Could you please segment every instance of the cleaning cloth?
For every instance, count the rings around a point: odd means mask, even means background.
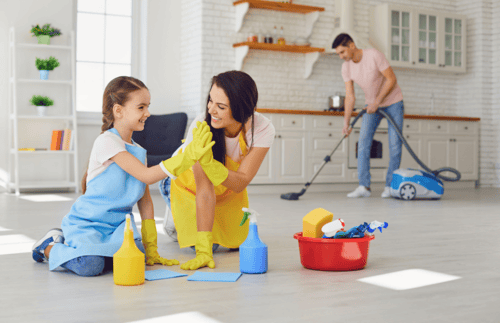
[[[191,281],[201,281],[222,282],[236,282],[242,274],[240,273],[217,273],[203,272],[197,271],[186,280]]]
[[[165,279],[180,277],[187,276],[187,274],[177,273],[177,272],[164,269],[159,269],[157,270],[153,270],[145,271],[145,279],[149,281]]]

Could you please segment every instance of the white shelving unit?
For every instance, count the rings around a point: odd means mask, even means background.
[[[25,43],[17,43],[15,30],[12,26],[9,31],[9,139],[8,181],[4,185],[9,192],[14,192],[19,196],[20,190],[61,189],[73,189],[78,192],[79,179],[77,177],[78,172],[76,107],[75,84],[75,41],[74,32],[70,31],[69,45],[48,45]],[[36,70],[34,58],[31,62],[26,58],[35,56],[42,57],[54,56],[60,60],[61,64],[58,68],[68,70],[52,80],[40,80],[35,77]],[[29,100],[33,94],[45,94],[45,92],[56,93],[57,98],[53,107],[49,107],[50,113],[46,116],[38,116],[29,104]],[[50,150],[52,130],[68,128],[72,130],[70,150]],[[45,148],[48,150],[20,151],[21,148]]]

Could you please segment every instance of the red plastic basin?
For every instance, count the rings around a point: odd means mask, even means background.
[[[366,236],[362,238],[342,239],[330,239],[303,237],[301,232],[294,234],[294,238],[298,240],[301,263],[305,268],[317,270],[330,271],[346,271],[363,269],[366,265],[368,256],[369,242],[374,239],[374,236]]]

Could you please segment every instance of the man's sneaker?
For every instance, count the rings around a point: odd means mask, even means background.
[[[42,238],[33,245],[32,250],[32,255],[33,259],[37,262],[42,262],[47,259],[45,256],[44,251],[48,246],[57,243],[64,243],[64,238],[62,230],[58,228],[55,228],[50,230],[45,234],[43,238]]]
[[[177,233],[174,222],[171,210],[167,205],[165,215],[163,221],[163,227],[165,232],[174,242],[178,241],[177,237]]]
[[[349,196],[347,197],[354,198],[363,197],[367,197],[371,196],[371,192],[365,187],[361,185],[352,192],[346,195]]]
[[[383,193],[381,195],[382,198],[387,198],[391,197],[391,194],[390,187],[387,187],[387,185],[384,189]]]

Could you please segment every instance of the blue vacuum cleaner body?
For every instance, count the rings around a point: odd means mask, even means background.
[[[390,191],[393,197],[406,200],[423,199],[440,199],[444,192],[443,182],[437,177],[431,173],[422,170],[410,169],[398,169],[393,174]]]

